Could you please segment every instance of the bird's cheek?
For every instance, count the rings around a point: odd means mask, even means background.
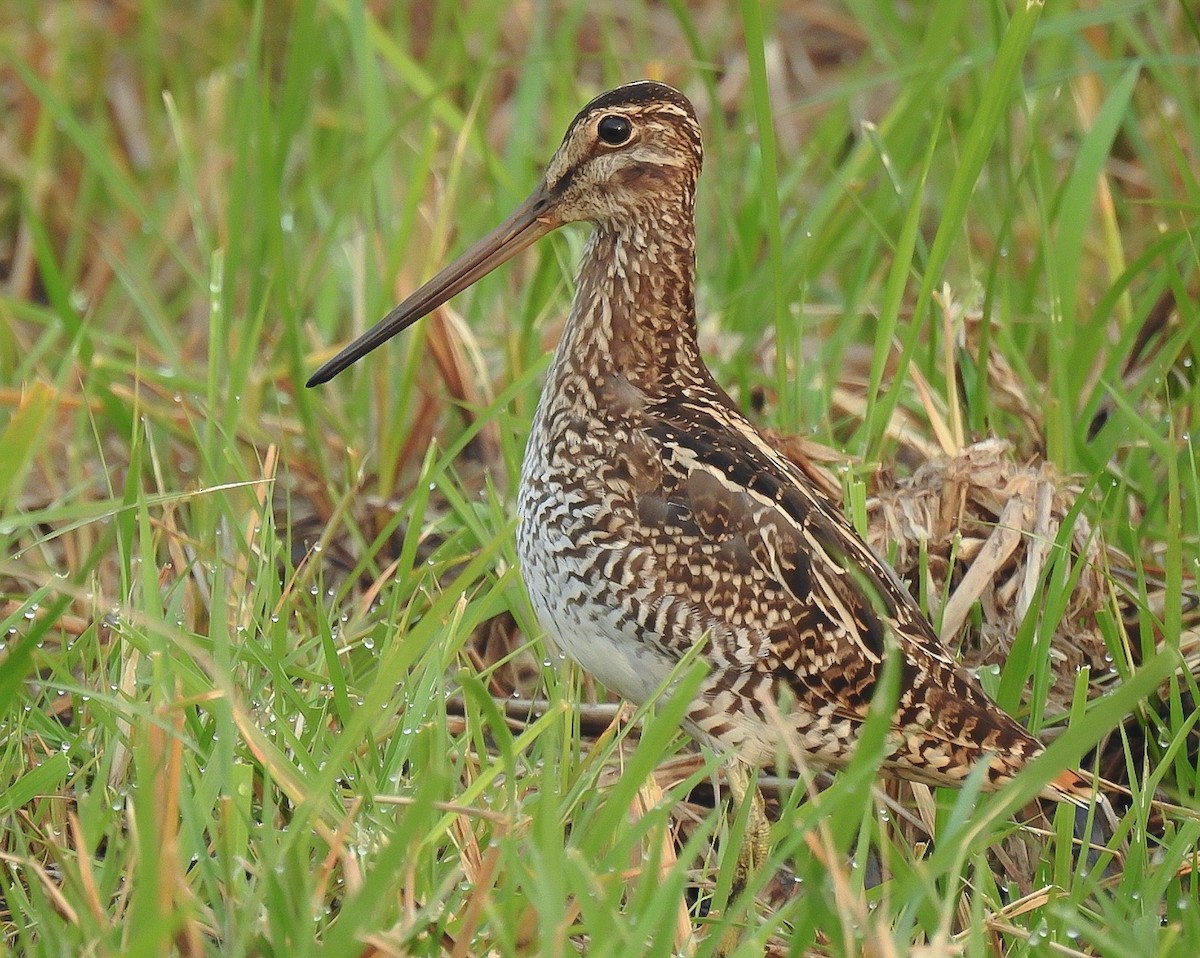
[[[631,193],[640,194],[656,188],[663,182],[665,172],[661,167],[645,162],[632,162],[616,172],[613,177],[614,184]]]

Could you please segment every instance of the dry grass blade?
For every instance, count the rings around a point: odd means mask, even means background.
[[[943,610],[943,636],[958,634],[972,607],[983,606],[982,628],[966,637],[961,652],[970,666],[1003,663],[1033,599],[1031,584],[1040,582],[1060,524],[1075,506],[1077,489],[1046,464],[1024,466],[1011,459],[1011,445],[994,439],[969,445],[956,457],[931,461],[905,480],[884,479],[868,503],[869,541],[878,550],[889,551],[900,574],[911,579],[924,562],[930,577],[925,584],[931,608]],[[1053,677],[1052,701],[1058,710],[1068,711],[1078,671],[1087,666],[1094,673],[1108,673],[1112,660],[1096,616],[1110,607],[1109,556],[1085,518],[1076,517],[1069,541],[1073,561],[1083,564],[1066,614],[1059,620],[1051,646]]]
[[[444,306],[430,315],[426,335],[433,359],[450,398],[459,410],[465,425],[469,426],[475,422],[474,410],[486,407],[493,399],[484,386],[488,381],[480,347],[472,331],[457,313]],[[499,457],[498,423],[492,418],[483,424],[467,452],[482,463],[495,463]]]
[[[686,900],[680,898],[675,913],[674,954],[691,956],[697,951],[697,941],[693,929],[691,915]],[[630,806],[630,819],[636,822],[645,816],[648,811],[660,805],[664,799],[664,794],[655,777],[648,780],[640,787]],[[670,874],[677,862],[674,843],[669,832],[664,831],[657,854],[658,868],[664,877]],[[632,861],[631,866],[635,871],[643,866],[637,861]],[[639,858],[646,857],[639,854]]]

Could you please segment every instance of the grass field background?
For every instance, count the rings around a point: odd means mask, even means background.
[[[723,926],[745,925],[740,953],[924,955],[1194,955],[1200,952],[1200,894],[1191,875],[1198,824],[1181,817],[1148,836],[1146,802],[1136,800],[1105,851],[1075,855],[1069,808],[1031,831],[1014,824],[1014,809],[1128,714],[1142,716],[1127,766],[1181,806],[1196,808],[1195,680],[1175,670],[1200,567],[1200,473],[1196,459],[1200,158],[1200,21],[1189,3],[715,3],[485,2],[111,3],[9,4],[0,15],[0,950],[16,955],[710,955]],[[1124,594],[1148,639],[1131,651],[1121,623],[1109,620],[1115,691],[1044,720],[1060,734],[1048,759],[1008,794],[947,793],[926,810],[937,826],[934,844],[904,842],[871,776],[870,753],[812,802],[785,790],[771,866],[788,866],[790,895],[763,876],[760,907],[727,902],[730,875],[711,846],[731,826],[693,797],[716,777],[713,761],[688,759],[677,696],[633,724],[605,727],[602,695],[543,645],[514,565],[512,498],[541,374],[566,310],[584,227],[548,239],[328,386],[304,390],[310,371],[526,196],[575,112],[597,91],[645,75],[672,82],[693,97],[707,134],[698,223],[701,331],[717,377],[761,424],[845,451],[839,476],[850,503],[861,502],[880,466],[902,475],[915,467],[903,434],[1001,437],[1078,480],[1082,514],[1130,561]],[[1004,664],[1018,713],[1055,664],[1044,641],[1028,641]],[[1016,836],[1031,850],[1027,885],[1005,882],[995,857]],[[1071,575],[1047,576],[1038,608],[1064,607]],[[541,700],[536,714],[514,716],[512,690]],[[574,704],[596,696],[601,732]],[[679,752],[677,780],[651,774]]]

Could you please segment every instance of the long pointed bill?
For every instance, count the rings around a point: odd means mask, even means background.
[[[560,224],[552,212],[552,200],[542,184],[500,225],[389,312],[382,320],[317,370],[305,384],[310,387],[325,383],[371,351],[408,327],[486,275]]]

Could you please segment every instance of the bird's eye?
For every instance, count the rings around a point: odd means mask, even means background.
[[[601,140],[608,145],[616,146],[623,144],[629,140],[632,133],[632,126],[629,120],[623,116],[617,115],[606,115],[599,120],[597,132]]]

